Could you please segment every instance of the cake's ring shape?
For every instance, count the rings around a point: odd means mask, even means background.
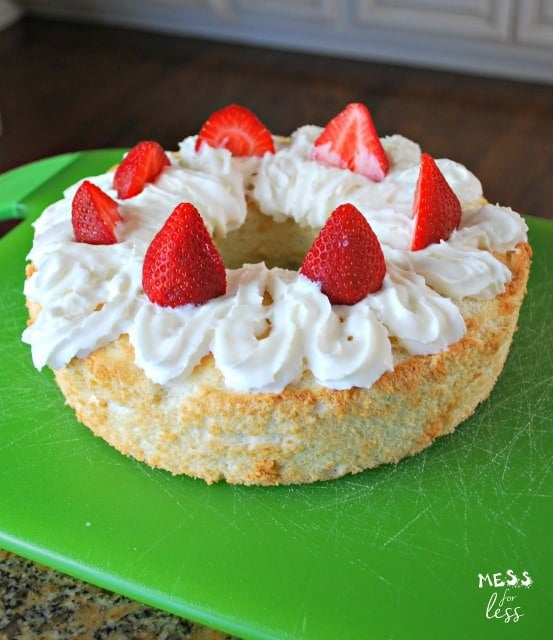
[[[431,251],[419,263],[402,247],[402,225],[407,225],[405,186],[414,183],[414,144],[394,137],[386,141],[399,186],[395,196],[386,181],[375,188],[347,173],[342,190],[362,204],[371,192],[380,207],[370,212],[371,223],[380,228],[393,286],[367,303],[344,309],[331,308],[316,286],[283,266],[283,256],[292,254],[291,268],[316,234],[317,219],[303,216],[299,227],[286,210],[268,216],[260,211],[267,176],[295,175],[288,194],[295,193],[303,152],[313,132],[305,128],[289,140],[279,140],[281,152],[257,162],[237,162],[222,150],[188,153],[194,138],[183,141],[179,159],[144,193],[122,205],[130,241],[123,261],[116,246],[95,253],[72,250],[64,204],[54,205],[36,224],[35,244],[29,256],[33,266],[26,287],[32,322],[24,337],[32,344],[35,364],[53,366],[59,386],[82,422],[125,454],[175,473],[245,484],[299,483],[335,477],[396,460],[426,447],[437,436],[451,431],[489,394],[508,352],[529,273],[530,249],[521,237],[523,225],[516,213],[483,204],[473,179],[451,162],[451,174],[461,173],[465,201],[464,223],[458,234],[464,240],[452,253],[469,268],[458,282],[440,276],[442,256]],[[144,248],[161,223],[151,211],[167,211],[192,193],[229,267],[230,297],[214,302],[217,331],[201,331],[205,320],[214,317],[208,303],[195,309],[159,310],[145,300],[137,277]],[[432,318],[444,317],[450,334],[444,337],[443,325],[417,320],[417,313],[402,313],[405,322],[394,317],[397,304],[420,305],[410,288],[425,288],[437,306]],[[369,318],[372,335],[365,339],[366,359],[354,348],[340,362],[343,372],[332,372],[332,349],[355,333]],[[485,283],[482,291],[456,296],[439,291],[444,288],[473,290],[479,280]],[[263,264],[242,265],[244,255],[281,266],[269,269]],[[292,333],[274,322],[274,317],[292,319]],[[436,279],[430,290],[416,270]],[[232,333],[236,323],[242,323],[243,341]],[[271,355],[271,367],[263,367],[263,348]],[[108,173],[94,180],[109,190]],[[294,148],[301,162],[285,163]],[[361,366],[350,375],[344,373],[356,359]],[[299,304],[290,306],[294,288],[298,289]],[[45,254],[57,248],[55,262],[49,262]],[[309,339],[310,330],[318,325],[322,332]],[[183,323],[188,313],[195,316],[195,324]],[[212,214],[224,205],[224,220]],[[392,232],[387,234],[386,219],[391,220]],[[80,277],[87,286],[73,286]],[[303,302],[312,298],[315,304],[305,307]],[[410,336],[412,322],[418,334]]]
[[[434,245],[416,255],[409,251],[410,213],[420,154],[417,145],[397,135],[383,141],[392,166],[386,180],[377,184],[350,172],[324,167],[309,160],[309,149],[319,129],[304,126],[288,140],[280,139],[277,154],[260,159],[235,159],[224,149],[205,148],[197,154],[193,136],[185,140],[171,166],[139,195],[119,203],[124,223],[122,241],[114,245],[89,247],[74,242],[68,209],[77,185],[68,189],[63,200],[49,207],[35,223],[35,239],[29,258],[37,271],[24,287],[27,298],[41,305],[43,311],[23,338],[31,343],[34,363],[39,369],[47,365],[57,370],[75,356],[82,357],[125,332],[129,335],[138,361],[152,381],[164,384],[190,371],[217,341],[216,359],[228,374],[225,385],[238,391],[282,391],[299,365],[313,367],[334,352],[334,375],[315,376],[322,385],[335,387],[331,380],[340,379],[340,388],[369,385],[393,364],[381,351],[369,351],[363,327],[357,327],[357,348],[373,355],[355,371],[339,345],[351,335],[344,329],[363,316],[374,334],[384,327],[413,354],[434,353],[457,341],[464,334],[464,322],[454,299],[460,295],[496,296],[511,274],[488,250],[508,251],[525,238],[525,225],[517,214],[501,208],[482,205],[478,181],[465,169],[447,160],[440,164],[465,206],[460,230],[444,246]],[[354,203],[367,216],[384,249],[388,270],[382,290],[351,307],[332,307],[325,335],[336,339],[336,345],[305,339],[311,330],[302,320],[302,307],[327,316],[328,301],[315,284],[300,278],[295,271],[319,230],[320,202],[325,203],[328,215],[339,195]],[[141,266],[147,246],[174,207],[183,200],[191,200],[203,215],[228,268],[229,294],[196,308],[163,309],[151,304],[142,291]],[[264,304],[264,287],[279,293],[279,323],[287,323],[298,335],[279,367],[276,358],[265,358],[267,382],[262,385],[257,371],[242,367],[240,377],[229,370],[224,340],[217,340],[217,333],[230,333],[228,316],[239,322],[274,320]],[[283,184],[286,195],[279,215],[260,212],[269,198],[265,186],[270,176],[276,185]],[[115,198],[112,172],[90,179]],[[180,335],[194,334],[184,350]],[[243,264],[266,261],[269,269]],[[417,272],[419,268],[425,279],[432,277],[432,289]],[[310,197],[316,203],[312,211],[307,205]],[[443,270],[451,262],[456,269]],[[248,351],[248,335],[242,349]]]

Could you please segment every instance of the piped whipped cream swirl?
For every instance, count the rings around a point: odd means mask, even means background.
[[[371,386],[385,372],[394,369],[392,339],[413,355],[438,353],[459,340],[466,330],[463,318],[454,300],[469,296],[488,299],[503,291],[512,274],[491,252],[507,252],[526,239],[526,225],[518,214],[507,208],[484,204],[480,182],[463,166],[449,160],[436,161],[463,205],[462,223],[449,240],[412,253],[409,249],[413,226],[411,211],[420,160],[420,147],[398,134],[382,140],[391,164],[389,174],[380,184],[348,171],[322,165],[310,159],[312,146],[322,128],[309,125],[299,128],[289,140],[275,139],[277,153],[259,158],[236,159],[226,150],[203,146],[199,153],[195,151],[195,135],[185,139],[157,180],[131,199],[118,201],[123,222],[117,230],[119,243],[105,247],[75,243],[71,222],[71,200],[79,184],[72,186],[36,220],[34,244],[28,256],[36,270],[25,282],[24,294],[42,308],[34,323],[23,332],[23,340],[31,345],[35,367],[61,368],[74,357],[81,358],[126,333],[134,348],[136,363],[152,381],[163,385],[186,380],[205,356],[211,353],[226,387],[237,392],[280,392],[308,369],[320,385],[333,389]],[[178,202],[190,201],[199,209],[211,233],[220,237],[244,224],[250,197],[264,213],[278,221],[290,217],[300,224],[320,228],[337,205],[351,201],[366,217],[382,244],[388,270],[381,290],[352,306],[332,306],[316,284],[294,271],[258,263],[227,271],[227,293],[198,307],[162,308],[150,302],[141,287],[142,262],[147,247]],[[111,173],[89,178],[116,200]]]

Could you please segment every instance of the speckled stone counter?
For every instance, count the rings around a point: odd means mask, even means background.
[[[0,549],[0,640],[174,640],[238,640],[232,636],[213,630],[87,584]]]

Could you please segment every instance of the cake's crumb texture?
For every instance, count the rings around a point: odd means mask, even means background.
[[[223,479],[231,483],[268,485],[312,482],[357,472],[386,463],[394,463],[427,447],[438,437],[449,433],[473,413],[477,405],[489,396],[508,354],[526,287],[532,250],[525,243],[503,258],[514,274],[504,294],[490,300],[472,303],[465,336],[448,350],[434,355],[411,357],[398,364],[393,372],[385,373],[371,389],[356,388],[338,392],[313,384],[307,373],[299,383],[279,394],[242,394],[229,392],[220,386],[211,358],[206,358],[193,373],[194,394],[179,395],[178,384],[167,389],[151,382],[133,362],[133,348],[124,336],[82,360],[76,359],[55,373],[58,384],[80,420],[122,453],[176,474],[185,473],[211,483]]]

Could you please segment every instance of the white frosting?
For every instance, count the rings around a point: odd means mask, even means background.
[[[461,338],[465,331],[465,324],[459,309],[447,298],[440,296],[427,286],[423,277],[412,271],[407,271],[388,261],[388,270],[382,287],[379,291],[365,299],[391,334],[396,337],[409,352],[415,355],[437,353]]]
[[[262,211],[278,220],[289,216],[299,223],[321,228],[332,210],[344,202],[350,202],[366,213],[374,210],[391,209],[410,217],[415,189],[418,176],[421,151],[417,144],[399,135],[383,138],[382,143],[390,163],[389,173],[382,182],[374,182],[357,173],[321,164],[311,160],[311,150],[322,129],[311,124],[300,128],[291,136],[290,141],[281,145],[275,156],[267,155],[261,161],[254,184],[253,196]],[[450,160],[437,160],[438,167],[447,175],[450,185],[463,203],[477,202],[482,197],[482,189],[479,181],[463,166]]]
[[[227,388],[242,392],[279,392],[309,369],[318,383],[333,389],[371,386],[383,373],[393,369],[392,337],[412,354],[437,353],[460,339],[466,330],[463,319],[453,300],[468,296],[488,299],[503,291],[512,274],[489,251],[509,251],[526,238],[526,225],[518,214],[509,209],[491,205],[479,206],[483,194],[479,181],[463,166],[446,159],[436,161],[463,205],[462,223],[449,240],[412,253],[409,249],[413,227],[411,212],[420,159],[420,147],[399,134],[382,140],[390,162],[390,173],[379,183],[350,172],[311,161],[311,148],[321,129],[312,125],[299,128],[287,142],[275,138],[277,153],[259,158],[234,158],[227,150],[204,147],[196,153],[194,136],[186,138],[159,177],[136,196],[119,202],[122,221],[117,230],[118,244],[106,246],[75,243],[71,222],[71,200],[79,184],[68,188],[63,199],[47,208],[35,223],[35,239],[28,257],[37,270],[25,283],[24,295],[43,307],[35,322],[23,332],[23,340],[31,345],[34,364],[39,369],[46,365],[56,369],[127,333],[135,351],[136,363],[153,382],[185,381],[202,358],[211,352]],[[243,224],[247,213],[246,196],[253,198],[262,212],[279,220],[289,217],[306,226],[321,227],[334,207],[350,201],[364,213],[382,244],[388,270],[381,289],[352,306],[332,306],[316,284],[296,272],[259,263],[227,271],[227,293],[198,307],[162,308],[150,302],[141,289],[142,262],[147,247],[177,203],[190,200],[199,209],[211,234],[222,236]],[[110,173],[88,178],[117,200]]]

